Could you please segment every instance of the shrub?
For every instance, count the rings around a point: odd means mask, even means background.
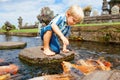
[[[15,25],[12,25],[10,22],[6,21],[4,25],[2,27],[3,30],[8,31],[16,29]]]
[[[90,5],[85,7],[84,6],[83,11],[91,11],[92,9],[92,7]]]

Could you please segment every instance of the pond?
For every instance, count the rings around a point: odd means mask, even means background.
[[[85,59],[90,58],[97,59],[101,57],[103,57],[107,60],[111,62],[113,64],[112,68],[115,69],[119,69],[120,71],[120,45],[118,44],[109,44],[93,42],[79,41],[70,41],[70,45],[69,46],[70,48],[75,50],[78,55],[77,55],[73,61],[74,62],[79,59]],[[19,66],[19,69],[18,74],[22,75],[20,80],[24,80],[34,77],[46,74],[51,74],[60,73],[62,72],[62,68],[61,68],[60,64],[52,65],[32,65],[25,62],[19,59],[18,55],[22,49],[14,49],[10,50],[0,50],[0,58],[5,59],[6,63],[7,62],[13,63]],[[37,37],[24,37],[10,36],[0,35],[0,42],[11,41],[16,41],[27,42],[27,46],[25,48],[33,47],[42,45],[41,39]],[[57,65],[59,66],[56,66]]]

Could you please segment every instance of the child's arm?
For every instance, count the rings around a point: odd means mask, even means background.
[[[69,45],[69,41],[68,40],[63,34],[55,23],[52,23],[51,25],[53,30],[60,38],[63,42],[63,44],[68,45]]]

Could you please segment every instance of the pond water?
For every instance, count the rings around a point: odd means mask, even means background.
[[[113,64],[112,68],[115,69],[119,69],[120,71],[120,45],[116,44],[109,44],[93,42],[74,41],[70,41],[70,45],[69,47],[75,50],[78,55],[77,55],[73,61],[74,62],[78,60],[79,59],[85,59],[90,58],[97,59],[101,57],[103,57],[107,60],[111,62]],[[5,59],[6,63],[7,62],[13,63],[19,66],[19,69],[18,74],[21,74],[21,79],[19,80],[24,80],[37,76],[45,74],[50,74],[61,73],[62,71],[62,69],[60,65],[59,64],[53,65],[32,65],[20,60],[18,56],[18,55],[22,49],[14,49],[10,50],[0,50],[0,58]],[[10,36],[0,35],[0,42],[11,41],[16,41],[27,42],[27,46],[25,48],[33,47],[36,46],[40,46],[42,43],[40,38],[34,37],[24,37]]]

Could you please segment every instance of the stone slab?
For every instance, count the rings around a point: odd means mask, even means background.
[[[60,54],[57,54],[53,56],[48,56],[43,53],[43,49],[42,51],[41,48],[43,46],[36,46],[38,47],[33,47],[24,49],[19,53],[19,57],[20,59],[33,64],[41,64],[56,63],[61,62],[65,60],[66,61],[73,60],[74,58],[74,53],[76,52],[72,51],[68,52],[70,53],[63,53],[61,50]]]
[[[118,70],[114,71],[114,72],[111,76],[109,80],[120,80],[120,71],[116,71]]]
[[[102,71],[98,70],[96,71],[95,71],[90,74],[86,76],[82,79],[80,80],[109,80],[110,75],[111,76],[114,71]]]
[[[0,50],[7,49],[13,49],[24,48],[26,46],[26,42],[0,42]]]
[[[76,78],[78,79],[70,79],[72,78],[68,79],[66,79],[70,76],[64,76],[65,77],[67,77],[65,79],[68,80],[120,80],[119,74],[120,76],[120,70],[116,70],[106,71],[97,70],[93,72],[88,75],[84,76],[80,76],[79,75],[80,79]],[[37,77],[35,77],[28,80],[58,80],[55,78],[59,78],[57,79],[62,80],[64,80],[62,79],[64,77],[62,76],[61,75],[60,73],[58,76],[57,74],[57,77],[56,76],[56,75],[48,75]],[[63,76],[64,75],[66,74],[63,74]],[[74,76],[73,75],[73,77],[74,77]]]

